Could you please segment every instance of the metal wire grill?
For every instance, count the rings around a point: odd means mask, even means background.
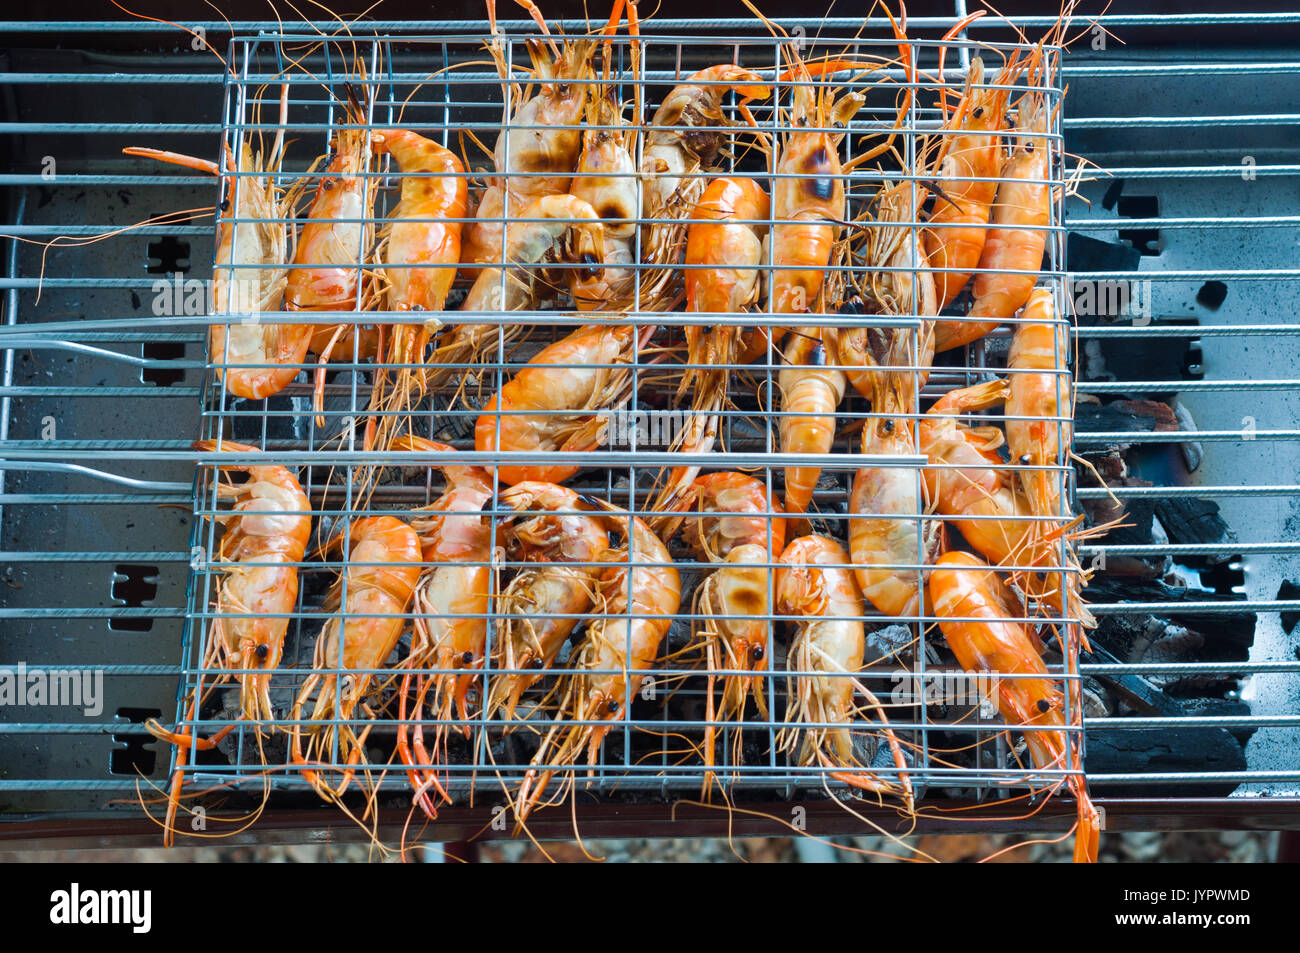
[[[186,399],[202,397],[201,435],[255,444],[288,466],[300,467],[300,479],[313,507],[314,539],[324,539],[328,529],[347,533],[349,519],[361,512],[354,485],[362,467],[376,463],[397,464],[400,456],[357,449],[357,431],[368,417],[369,377],[374,367],[356,346],[348,359],[331,364],[326,386],[326,427],[313,425],[310,378],[316,364],[308,363],[298,381],[266,404],[238,401],[226,393],[211,361],[203,361],[201,388],[173,388],[169,396]],[[445,144],[456,147],[452,130],[470,129],[487,139],[501,127],[502,90],[491,68],[451,70],[430,81],[430,71],[482,56],[478,38],[441,36],[403,37],[403,48],[394,52],[385,41],[357,40],[369,78],[358,85],[369,89],[367,127],[372,130],[399,125],[442,136]],[[570,485],[636,512],[644,511],[653,480],[663,467],[697,462],[711,469],[748,468],[779,496],[786,459],[778,454],[774,422],[780,415],[776,377],[780,367],[779,355],[771,349],[766,357],[742,369],[756,380],[743,389],[736,380],[732,395],[738,408],[723,412],[721,442],[727,450],[699,460],[666,453],[666,448],[609,446],[591,454],[547,454],[544,463],[570,462],[587,467]],[[683,751],[682,736],[697,741],[708,720],[701,714],[705,689],[698,667],[674,661],[658,664],[652,673],[656,690],[618,718],[590,784],[603,793],[641,788],[665,793],[698,790],[702,770],[699,761]],[[169,607],[107,608],[8,604],[4,614],[37,628],[41,619],[131,619],[184,617],[185,659],[182,667],[177,722],[187,725],[186,700],[199,683],[211,684],[200,663],[212,620],[224,614],[213,608],[214,587],[222,572],[214,555],[220,535],[210,519],[227,511],[215,497],[215,480],[222,463],[245,460],[235,453],[197,455],[200,462],[195,493],[192,549],[155,554],[156,561],[191,567],[183,611],[178,601]],[[928,786],[979,796],[1056,780],[1061,772],[1027,770],[1011,760],[1005,726],[997,715],[975,709],[957,713],[958,725],[937,720],[931,708],[906,706],[891,710],[890,722],[917,752],[907,771],[920,791]],[[498,325],[521,319],[533,327],[522,343],[498,338],[496,352],[475,369],[483,371],[483,385],[464,390],[465,404],[451,405],[452,387],[435,394],[415,416],[418,431],[468,449],[479,410],[473,403],[493,394],[536,350],[589,320],[574,316],[561,301],[553,310],[520,314],[482,312],[480,320]],[[123,331],[129,320],[23,326],[19,296],[35,284],[33,277],[21,277],[16,249],[9,279],[6,400],[34,394],[46,399],[61,395],[48,385],[24,391],[14,381],[14,355],[23,347],[70,349],[100,360],[102,355],[85,350],[102,344],[120,356],[120,345],[181,340],[193,348],[202,340],[202,331]],[[648,113],[673,83],[714,58],[723,45],[737,63],[768,71],[785,66],[779,47],[771,38],[739,35],[732,41],[645,38],[643,71],[632,73],[626,40],[614,42],[618,65],[615,82],[620,101],[627,102],[638,85],[643,91]],[[253,117],[253,103],[263,83],[278,82],[286,61],[285,46],[312,42],[307,34],[267,35],[235,41],[229,53],[235,75],[226,79],[223,122],[194,126],[210,155],[217,136],[230,133],[235,144],[257,132],[273,134],[274,126]],[[346,71],[337,49],[310,62],[310,74],[291,74],[290,133],[295,139],[285,163],[285,177],[297,177],[314,156],[326,151],[332,131],[340,126],[336,102],[347,98]],[[786,798],[822,789],[828,770],[791,765],[777,749],[774,737],[783,725],[778,714],[766,720],[751,715],[744,727],[744,763],[734,764],[729,734],[717,748],[718,772],[736,786],[773,791]],[[167,439],[21,441],[6,433],[7,454],[26,481],[36,472],[64,471],[91,452],[100,460],[122,460],[124,470],[140,461],[140,472],[147,474],[154,461],[196,457],[183,449],[189,435],[171,436]],[[855,455],[853,425],[872,416],[867,402],[850,395],[838,411],[839,436],[832,454],[806,462],[821,463],[825,472],[817,491],[815,528],[843,540],[849,481],[854,470],[865,464],[920,468],[924,461],[868,459]],[[322,610],[323,594],[345,565],[339,557],[311,558],[301,567],[302,591],[290,627],[284,663],[275,680],[277,704],[287,705],[310,669],[313,640],[329,613]],[[499,781],[484,769],[498,771],[507,782],[519,780],[528,763],[529,746],[522,731],[508,749],[500,742],[500,724],[477,716],[470,725],[487,729],[456,750],[446,768],[452,790],[460,797],[473,785],[482,790],[499,790]],[[13,519],[13,507],[60,505],[66,506],[143,505],[190,500],[190,488],[178,482],[138,486],[123,494],[104,494],[96,484],[68,483],[69,492],[5,487],[6,519]],[[1254,379],[1235,362],[1222,378],[1176,384],[1147,379],[1080,384],[1085,393],[1254,392],[1272,388],[1285,393],[1295,381]],[[402,514],[437,497],[440,479],[421,468],[391,466],[363,511],[368,515]],[[963,353],[952,366],[937,366],[917,396],[922,407],[952,387],[983,380],[989,369],[1000,371],[1007,335],[1005,330]],[[186,769],[194,782],[241,780],[252,789],[261,788],[263,768],[249,723],[241,721],[219,758]],[[1137,674],[1147,676],[1176,671],[1223,672],[1292,677],[1298,664],[1283,658],[1252,658],[1249,663],[1083,663],[1082,676]],[[1226,321],[1219,325],[1201,324],[1192,330],[1160,326],[1123,328],[1107,326],[1080,328],[1080,342],[1159,336],[1178,338],[1192,335],[1212,342],[1246,333],[1287,336],[1290,327],[1264,322],[1246,326]],[[1065,230],[1114,229],[1116,220],[1092,209],[1067,218],[1054,202],[1048,246],[1050,266],[1043,271],[1043,282],[1052,285],[1063,314],[1070,301],[1065,259]],[[1295,268],[1220,269],[1186,268],[1172,271],[1098,272],[1071,275],[1075,280],[1129,280],[1152,277],[1160,283],[1223,280],[1243,283],[1265,279],[1295,279]],[[868,96],[868,106],[850,122],[842,149],[846,158],[871,137],[879,136],[890,95],[900,90],[901,71],[887,71],[859,83]],[[1236,719],[1173,716],[1088,719],[1089,728],[1110,728],[1122,720],[1128,728],[1212,725],[1294,727],[1297,716],[1286,700],[1274,710]],[[1183,495],[1293,499],[1296,487],[1279,480],[1240,486],[1164,486],[1120,488],[1117,492],[1126,499]],[[670,375],[681,370],[678,364],[652,365],[639,355],[632,368],[637,383],[627,413],[661,411],[675,386]],[[1159,215],[1122,222],[1125,227],[1221,229],[1245,225],[1294,223],[1291,215],[1231,219],[1227,216],[1191,214],[1175,218]],[[1099,152],[1078,148],[1108,171],[1132,179],[1185,177],[1240,173],[1229,166],[1189,163],[1111,167]],[[21,738],[35,732],[72,735],[126,733],[123,720],[104,718],[70,722],[19,722],[6,725],[6,734]],[[777,713],[791,674],[784,666],[784,616],[774,612],[764,687]],[[30,777],[8,777],[2,783],[13,791],[128,787],[133,781],[105,779],[100,773],[59,780],[42,778],[37,767]],[[923,678],[948,669],[932,617],[903,619],[918,647],[933,643],[938,653],[916,652],[916,673]],[[1053,60],[1045,86],[1057,97],[1064,80],[1071,84],[1123,78],[1138,67],[1085,64],[1060,70]],[[133,552],[7,552],[8,562],[36,565],[39,561],[106,564],[137,555]],[[899,134],[905,156],[914,157],[920,138],[937,127],[937,113],[923,101],[913,105]],[[1232,554],[1283,559],[1295,549],[1276,526],[1262,530],[1263,539],[1249,539],[1232,547]],[[662,328],[660,341],[679,342],[681,326],[701,319],[681,312],[651,315],[634,309],[622,319],[637,329],[656,324]],[[1091,130],[1116,124],[1105,112],[1072,118],[1072,103],[1067,101],[1065,121],[1052,127],[1050,142],[1061,143],[1063,131],[1086,140]],[[777,83],[772,102],[750,104],[761,128],[778,136],[787,130],[771,103],[787,104],[792,82]],[[876,174],[862,170],[846,177],[854,208],[884,179],[909,181],[906,171],[892,170]],[[394,204],[395,173],[379,165],[372,175],[377,188],[374,222],[381,225]],[[1223,775],[1230,781],[1293,784],[1298,777],[1294,764]],[[196,721],[199,733],[207,734],[233,723],[230,702],[218,694]],[[1175,434],[1127,433],[1076,434],[1076,449],[1126,440],[1174,441]],[[176,667],[155,664],[92,666],[124,682],[142,675],[177,676]],[[1221,612],[1249,610],[1271,613],[1297,609],[1294,600],[1254,598],[1221,602]],[[900,673],[914,673],[886,661],[860,675],[879,695],[897,687]],[[687,594],[710,567],[697,561],[678,544],[672,552]],[[723,169],[741,174],[766,175],[765,163],[755,151],[736,148]],[[841,42],[824,36],[819,47],[892,55],[892,41],[873,39]],[[682,646],[691,625],[700,621],[686,596],[664,651]],[[68,398],[87,397],[98,407],[107,399],[134,397],[139,387],[97,392],[92,383],[65,392]],[[1145,554],[1141,546],[1084,545],[1078,550],[1083,560]],[[350,314],[320,314],[320,321],[359,323],[410,320],[397,315],[360,311]],[[1206,117],[1138,116],[1122,125],[1141,130],[1202,120]],[[1220,442],[1241,440],[1241,430],[1226,427],[1196,434],[1212,459]],[[1231,62],[1205,65],[1232,75],[1252,75],[1261,68],[1287,72],[1289,65]],[[190,176],[130,176],[141,185],[183,184],[211,188],[208,181]],[[960,88],[960,68],[971,45],[954,42],[947,77],[951,91]],[[973,747],[973,763],[950,769],[942,763],[947,750],[971,745],[978,738],[987,743]],[[760,313],[739,318],[709,314],[710,322],[781,326],[783,319]],[[385,761],[392,730],[381,722],[371,736],[376,760]],[[198,366],[194,360],[142,358],[137,362],[154,371]],[[515,63],[521,56],[522,23],[508,25],[507,57]],[[1293,441],[1294,430],[1258,428],[1251,435],[1263,446],[1274,440]],[[272,774],[274,786],[291,788],[304,786],[295,768]],[[918,40],[915,45],[922,68],[933,68],[936,44]],[[1255,171],[1264,177],[1295,174],[1294,165],[1260,163]],[[1159,75],[1179,75],[1195,65],[1174,63],[1140,66]],[[1122,779],[1145,782],[1186,781],[1192,778],[1144,772],[1140,777]],[[206,316],[169,320],[169,326],[202,328],[212,319]],[[1057,467],[1069,498],[1074,468],[1062,459]],[[523,564],[501,557],[493,562],[505,579]],[[505,512],[490,508],[484,512],[497,539]],[[136,279],[97,276],[99,285],[140,286]],[[416,95],[399,121],[397,113],[418,83],[430,96]],[[1079,501],[1101,498],[1102,490],[1083,487],[1074,494]],[[826,316],[824,323],[832,325],[862,322],[861,317]],[[1286,125],[1286,115],[1260,115],[1260,124]],[[404,790],[405,779],[393,774],[386,780],[396,795]],[[1069,167],[1053,165],[1053,184],[1062,184]],[[898,771],[888,763],[874,763],[871,770],[886,776]],[[1097,606],[1099,616],[1131,611],[1121,606]],[[1052,675],[1063,687],[1071,678],[1056,664]],[[467,462],[494,462],[467,451],[457,458]],[[724,106],[729,119],[738,120],[735,96]],[[485,690],[500,673],[490,668],[483,673]],[[293,322],[298,317],[263,315],[258,320]],[[1176,611],[1176,607],[1145,604],[1142,611]],[[908,327],[907,319],[877,322],[886,327]],[[1215,612],[1216,602],[1199,601],[1197,611]],[[859,725],[864,740],[878,730],[865,722]],[[368,264],[369,249],[358,248],[358,266]],[[69,278],[67,287],[85,287],[89,278]],[[865,618],[869,626],[889,622],[869,612]],[[1242,115],[1222,124],[1232,128],[1251,118]],[[46,280],[49,291],[59,291],[58,278]],[[190,230],[196,240],[209,229],[201,226]],[[30,226],[35,234],[49,234],[48,226]],[[1205,548],[1183,548],[1183,555],[1195,555]],[[1106,186],[1085,184],[1085,195]],[[156,415],[152,393],[143,396]],[[561,662],[552,671],[557,675],[568,671]],[[370,724],[369,719],[357,718],[358,729]],[[288,726],[284,719],[262,729]],[[727,128],[727,135],[740,140],[735,129]],[[736,727],[722,724],[724,734]],[[584,776],[589,766],[575,768]],[[922,514],[915,514],[919,532]],[[155,770],[165,774],[165,762]]]

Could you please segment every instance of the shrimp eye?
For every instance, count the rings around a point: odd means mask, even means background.
[[[269,646],[265,644],[258,644],[255,649],[255,653],[259,661],[265,661],[269,655],[270,651]]]
[[[468,665],[472,663],[474,659],[473,653],[468,651],[467,651],[462,654],[461,660],[463,665]]]
[[[893,420],[888,419],[883,422],[883,429],[886,434],[892,433],[894,429],[894,424]]]
[[[222,200],[220,207],[220,211],[224,213],[229,211],[230,206],[230,202],[228,198]]]
[[[839,120],[835,120],[831,123],[832,128],[839,129],[845,128],[845,123]]]
[[[561,83],[558,87],[558,92],[561,97],[568,97],[570,90],[570,84],[566,83]]]
[[[1029,454],[1023,454],[1019,460],[1020,464],[1027,466],[1031,464],[1031,458]]]
[[[979,106],[974,109],[972,114],[974,118],[981,118],[984,113],[984,107]]]
[[[756,662],[762,660],[766,651],[762,645],[753,645],[750,652],[751,659]]]
[[[1038,699],[1037,706],[1041,713],[1047,713],[1051,707],[1050,703],[1045,699]]]
[[[607,705],[607,709],[611,714],[617,712],[619,707],[618,701],[612,698]]]
[[[542,657],[536,657],[529,663],[529,667],[536,669],[541,669],[544,664]]]

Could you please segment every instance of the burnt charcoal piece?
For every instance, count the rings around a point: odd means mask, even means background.
[[[1106,404],[1078,403],[1075,414],[1075,428],[1077,433],[1118,432],[1175,432],[1179,430],[1175,413],[1169,405],[1161,402],[1148,400],[1116,400]]]
[[[1230,731],[1223,729],[1205,728],[1112,729],[1094,728],[1087,731],[1087,768],[1090,776],[1121,773],[1231,772],[1246,770],[1247,765],[1242,746]],[[1168,789],[1130,784],[1108,784],[1091,777],[1090,787],[1094,794],[1110,796],[1148,796]],[[1178,796],[1226,796],[1236,788],[1236,782],[1219,783],[1202,783],[1177,786]]]
[[[1279,589],[1276,598],[1280,600],[1294,600],[1300,597],[1300,586],[1289,580],[1284,580]],[[1290,636],[1300,620],[1300,612],[1294,611],[1285,611],[1281,613],[1280,619],[1283,630]]]
[[[1196,656],[1203,661],[1233,661],[1246,659],[1253,643],[1257,617],[1253,611],[1197,612],[1195,603],[1207,601],[1231,601],[1245,598],[1237,593],[1215,593],[1204,590],[1170,586],[1160,581],[1130,577],[1116,577],[1103,573],[1095,576],[1086,589],[1086,596],[1092,604],[1135,603],[1132,614],[1102,616],[1094,638],[1120,659],[1130,660],[1135,645],[1142,639],[1150,640],[1154,631],[1171,623],[1199,636],[1204,642]],[[1188,609],[1162,613],[1157,617],[1143,610],[1143,605],[1150,602],[1185,603]]]
[[[1181,497],[1162,499],[1156,503],[1156,514],[1168,535],[1170,542],[1177,544],[1215,544],[1236,542],[1236,536],[1222,518],[1218,504],[1209,500]]]
[[[1236,699],[1204,698],[1184,698],[1181,703],[1185,714],[1192,717],[1231,717],[1248,716],[1252,714],[1250,704]],[[1244,747],[1257,729],[1256,725],[1242,727],[1224,728]]]

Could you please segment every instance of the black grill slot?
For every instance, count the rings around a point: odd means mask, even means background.
[[[112,581],[111,596],[118,605],[130,608],[145,607],[157,596],[159,571],[157,566],[133,564],[120,564],[115,567]],[[148,618],[115,618],[109,620],[109,629],[117,631],[149,631],[153,625],[153,620]]]

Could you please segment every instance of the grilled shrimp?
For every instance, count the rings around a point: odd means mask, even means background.
[[[597,212],[605,226],[604,272],[598,277],[573,283],[571,289],[578,310],[617,310],[634,305],[635,271],[629,267],[634,261],[634,242],[641,201],[641,186],[634,158],[639,117],[634,117],[632,126],[624,126],[620,108],[613,98],[609,87],[589,99],[589,128],[583,133],[583,147],[570,191],[572,195],[589,203]]]
[[[250,670],[238,677],[241,688],[241,715],[250,720],[273,718],[269,694],[270,674],[280,663],[284,637],[298,597],[298,564],[303,560],[310,533],[311,506],[297,479],[284,466],[249,464],[223,464],[224,469],[247,472],[249,480],[239,486],[220,485],[218,496],[235,501],[230,515],[216,517],[226,528],[218,551],[225,577],[217,588],[216,612],[251,613],[253,618],[215,619],[205,668],[220,667]],[[258,453],[257,448],[227,441],[200,441],[194,447],[202,452]],[[240,566],[245,562],[265,565]]]
[[[475,424],[475,446],[479,452],[541,452],[594,450],[605,442],[610,412],[625,404],[631,395],[633,380],[630,368],[634,361],[637,330],[633,326],[613,323],[584,327],[542,350],[492,397]],[[525,481],[561,483],[578,472],[578,466],[537,464],[498,467],[500,482],[511,485]],[[654,329],[642,329],[643,339]]]
[[[278,168],[282,155],[280,140],[265,158],[246,143],[241,147],[237,171],[233,162],[223,189],[232,220],[219,225],[213,272],[214,313],[279,311],[282,307],[287,279],[288,240],[285,225],[296,191],[282,195],[271,175]],[[243,321],[233,324],[213,324],[208,332],[209,356],[227,390],[235,397],[259,400],[279,392],[295,378],[310,346],[310,327]],[[207,160],[153,149],[131,147],[123,150],[125,154],[147,157],[220,176],[219,166]]]
[[[559,689],[560,711],[542,742],[519,789],[515,804],[516,815],[521,824],[537,805],[553,773],[575,763],[585,750],[588,763],[594,764],[599,747],[615,722],[626,714],[632,697],[640,689],[646,671],[654,665],[660,644],[680,606],[681,581],[667,548],[643,521],[600,501],[595,501],[605,512],[601,514],[604,523],[621,534],[624,546],[606,551],[601,561],[607,564],[598,581],[597,611],[587,627],[583,641],[569,661],[578,674],[565,676]],[[566,725],[566,721],[597,723]]]
[[[1038,288],[1031,293],[1016,327],[1008,359],[1008,394],[1005,406],[1007,443],[1011,459],[1023,466],[1059,468],[1071,445],[1073,412],[1072,385],[1067,365],[1069,348],[1066,326],[1058,317],[1051,290]],[[1062,494],[1064,476],[1059,469],[1027,469],[1016,471],[1020,494],[1028,511],[1037,518],[1028,555],[1032,564],[1045,565],[1057,562],[1062,549],[1057,545],[1068,530]],[[1071,608],[1085,628],[1096,624],[1079,590],[1086,577],[1071,549],[1064,549],[1067,571],[1027,574],[1017,579],[1028,594],[1060,609],[1062,585]],[[1110,526],[1104,525],[1072,533],[1074,539],[1106,532]]]
[[[776,572],[777,612],[799,619],[787,660],[792,671],[826,673],[791,677],[785,727],[778,736],[778,745],[801,766],[819,766],[833,769],[829,776],[865,790],[896,795],[910,801],[910,786],[902,753],[877,701],[855,676],[862,669],[864,657],[863,600],[849,566],[849,556],[836,541],[820,536],[805,536],[788,543]],[[898,782],[881,781],[858,758],[849,726],[858,707],[854,703],[855,690],[862,692],[885,725],[884,732],[901,773]],[[793,728],[796,723],[843,725],[839,727]]]
[[[364,128],[338,129],[333,141],[333,155],[320,180],[297,244],[285,292],[286,311],[349,311],[355,309],[360,293],[364,259],[369,255],[373,240],[372,210],[374,197],[368,174],[372,162]],[[345,334],[359,347],[361,327],[338,324],[320,351],[314,396],[317,426],[324,427],[323,409],[325,376],[324,367]],[[353,101],[346,112],[349,123],[365,124],[358,105]],[[308,342],[323,327],[301,326]]]
[[[1051,291],[1045,288],[1033,289],[1017,323],[1008,358],[1008,395],[1005,407],[1007,419],[1005,426],[1010,456],[1019,463],[1039,467],[1058,467],[1062,447],[1068,448],[1071,442],[1073,410],[1070,378],[1067,367],[1069,348],[1066,327],[1058,318]],[[1020,487],[1036,516],[1061,517],[1061,492],[1058,473],[1047,470],[1019,471]]]
[[[768,293],[771,309],[778,313],[805,313],[813,311],[821,293],[839,223],[845,218],[846,206],[843,172],[837,152],[843,134],[803,131],[800,127],[811,125],[822,129],[847,122],[864,101],[859,93],[836,100],[830,90],[800,84],[794,88],[791,121],[795,128],[781,145],[775,171],[780,174],[773,186],[774,227],[769,237],[774,268]],[[828,453],[834,440],[835,410],[843,396],[846,380],[842,371],[825,367],[839,357],[832,332],[810,326],[796,331],[796,340],[787,345],[779,378],[781,395],[780,444],[784,453]],[[820,472],[820,467],[786,468],[785,509],[792,514],[806,512]],[[800,60],[794,72],[801,83],[811,83],[811,76]]]
[[[980,271],[973,284],[974,300],[965,320],[938,322],[935,348],[940,351],[974,342],[1011,317],[1027,302],[1041,268],[1048,231],[1051,190],[1049,185],[1051,145],[1048,139],[1048,112],[1041,92],[1024,94],[1017,105],[1017,139],[1013,152],[1001,168],[996,200],[992,208],[991,224],[998,227],[989,228],[979,261]]]
[[[1035,767],[1075,772],[1064,780],[1076,798],[1078,809],[1074,862],[1096,862],[1101,820],[1089,797],[1085,781],[1080,775],[1081,761],[1077,743],[1064,729],[1063,694],[1056,689],[1026,627],[1008,617],[1024,613],[1013,593],[987,564],[965,552],[948,552],[941,557],[929,577],[929,594],[944,638],[960,664],[967,672],[1036,677],[997,679],[998,709],[1010,725],[1020,727]],[[1082,704],[1076,687],[1072,687],[1071,710],[1079,720]],[[1076,672],[1076,652],[1067,652],[1069,671]]]
[[[561,49],[548,37],[550,53],[541,42],[529,38],[527,45],[537,89],[512,86],[509,100],[519,105],[504,121],[510,125],[499,134],[493,150],[495,172],[477,208],[477,220],[467,229],[461,259],[466,264],[509,261],[509,235],[503,235],[503,226],[543,197],[567,194],[582,144],[581,124],[593,86],[590,60],[596,44],[590,38],[564,42]],[[490,9],[492,41],[487,45],[504,83],[508,83],[510,68]],[[534,7],[530,11],[546,33],[546,24]],[[473,275],[477,269],[463,268],[464,273]]]
[[[875,199],[876,210],[873,222],[862,230],[867,239],[863,254],[868,276],[861,300],[851,299],[845,310],[892,316],[916,316],[923,319],[917,355],[913,356],[910,349],[896,349],[897,331],[876,327],[845,327],[837,330],[837,350],[848,380],[860,394],[870,399],[876,391],[876,377],[882,373],[908,387],[913,386],[913,371],[881,372],[875,369],[884,366],[910,366],[916,361],[915,387],[924,387],[934,355],[934,324],[927,319],[939,313],[933,275],[927,268],[925,253],[915,229],[906,224],[918,220],[911,184],[891,185],[887,182]]]
[[[233,501],[232,512],[214,517],[226,527],[218,551],[218,567],[225,575],[216,587],[215,612],[202,665],[203,671],[217,671],[217,682],[224,680],[223,669],[245,670],[235,677],[240,686],[240,718],[256,721],[274,719],[269,693],[271,675],[280,663],[290,614],[295,610],[299,587],[297,563],[302,563],[310,534],[311,506],[297,479],[284,466],[251,464],[221,464],[225,469],[243,471],[250,478],[241,485],[218,484],[217,497]],[[188,734],[166,731],[154,718],[145,723],[150,733],[177,746],[176,761],[164,826],[166,846],[171,846],[189,747],[208,751],[234,728],[231,724],[209,739],[199,739],[192,728]],[[195,444],[195,450],[258,453],[257,448],[227,441],[202,441]],[[190,718],[196,717],[201,690],[190,700]],[[224,613],[239,614],[240,618],[225,618]]]
[[[431,818],[437,815],[428,791],[431,786],[446,798],[446,793],[431,768],[445,760],[445,738],[450,729],[446,724],[437,725],[431,752],[424,743],[422,723],[427,697],[432,717],[447,723],[458,713],[462,721],[468,720],[468,693],[485,658],[492,587],[492,526],[479,512],[492,495],[492,476],[481,467],[440,464],[439,457],[454,450],[449,446],[406,434],[394,441],[392,448],[421,454],[419,463],[443,470],[449,488],[431,505],[412,511],[411,526],[419,539],[424,566],[414,592],[414,632],[410,652],[402,667],[411,671],[433,667],[444,670],[430,676],[422,673],[415,676],[414,726],[410,744],[407,740],[407,704],[411,689],[411,672],[403,675],[399,701],[398,755],[407,766],[416,801]],[[461,729],[468,736],[468,724]]]
[[[460,159],[439,144],[408,130],[387,130],[376,136],[378,148],[394,157],[403,174],[400,201],[393,213],[383,248],[388,306],[391,311],[442,312],[460,260],[461,219],[466,216],[467,188]],[[423,392],[424,374],[411,367],[394,370],[396,380],[389,386],[384,368],[376,369],[371,408],[383,414],[378,423],[378,446],[388,446],[390,436]],[[401,325],[390,327],[385,363],[401,365],[422,365],[432,332],[431,325]]]
[[[951,517],[969,544],[978,552],[994,562],[1004,563],[1026,553],[1034,528],[1026,502],[1010,477],[997,451],[1004,437],[996,427],[972,428],[960,423],[956,414],[1004,404],[1009,390],[1005,381],[995,380],[949,392],[922,416],[919,431],[921,453],[926,454],[930,465],[923,474],[928,499],[945,515]]]
[[[752,692],[758,711],[766,718],[767,706],[760,673],[766,668],[770,636],[770,567],[784,547],[785,520],[766,515],[780,511],[778,502],[770,497],[764,482],[738,472],[719,472],[696,478],[684,503],[694,513],[684,517],[684,536],[698,558],[718,565],[695,591],[693,614],[705,617],[693,626],[692,642],[702,648],[710,682],[703,752],[706,766],[713,767],[715,721],[742,720],[747,698]],[[722,700],[716,703],[712,683],[715,676],[722,679]],[[737,676],[714,674],[728,669],[755,673]],[[736,734],[735,760],[739,761],[740,734]],[[706,794],[712,782],[711,772],[703,780]]]
[[[687,311],[735,314],[750,310],[758,301],[762,238],[767,228],[758,221],[769,216],[769,197],[753,179],[723,176],[710,183],[691,217],[687,240],[686,265],[708,266],[685,270]],[[755,333],[738,326],[711,326],[687,325],[685,329],[689,366],[683,373],[676,400],[692,395],[688,425],[674,442],[673,449],[694,453],[708,453],[716,440],[722,410],[726,405],[732,365],[749,362],[766,350],[767,328]],[[674,510],[699,472],[699,467],[679,467],[670,472],[650,507],[660,512]]]
[[[303,767],[303,776],[325,800],[340,798],[358,764],[364,763],[364,743],[370,727],[358,733],[351,722],[359,709],[372,716],[367,700],[377,688],[375,673],[347,671],[340,681],[336,670],[379,669],[397,646],[420,573],[421,549],[418,537],[409,525],[390,515],[355,519],[349,529],[348,565],[325,603],[332,612],[342,608],[342,617],[328,618],[316,641],[312,673],[304,682],[292,708],[291,721],[302,721],[304,708],[311,704],[308,721],[336,720],[340,723],[308,727],[306,752],[301,745],[302,725],[292,727],[291,759]],[[347,766],[339,785],[332,786],[307,766],[315,760],[329,760],[337,737],[340,761]],[[328,543],[329,549],[343,543],[342,531]]]
[[[837,352],[825,342],[835,340],[830,329],[807,327],[792,330],[792,339],[784,346],[784,364],[778,376],[781,399],[781,416],[779,422],[780,447],[784,453],[829,453],[835,437],[835,412],[845,393],[846,377],[840,369],[828,366],[828,356]],[[785,468],[785,510],[792,514],[803,514],[808,508],[821,471],[820,467],[805,466]]]
[[[674,266],[680,259],[686,238],[686,220],[692,216],[706,187],[706,174],[716,167],[730,123],[720,107],[725,94],[732,90],[744,99],[739,110],[753,124],[744,103],[754,99],[767,99],[771,91],[757,74],[737,66],[717,65],[701,70],[673,89],[657,108],[645,136],[640,170],[644,181],[642,218],[648,220],[642,227],[642,257],[645,262],[661,266]],[[672,274],[671,267],[662,267],[657,276],[649,276],[643,283],[643,295],[652,300],[660,295]]]
[[[461,311],[514,311],[532,308],[555,293],[559,285],[541,266],[560,263],[581,263],[587,266],[586,277],[590,277],[605,258],[603,226],[596,211],[587,203],[570,195],[550,195],[538,199],[522,212],[524,221],[511,222],[507,234],[507,267],[482,269],[461,306]],[[437,345],[435,360],[444,366],[429,376],[438,380],[463,372],[459,365],[476,363],[495,350],[501,333],[508,342],[522,330],[519,326],[488,323],[458,325]],[[560,280],[571,281],[584,277],[580,271],[565,270]]]
[[[879,611],[890,616],[917,616],[924,606],[919,567],[929,562],[938,544],[938,525],[928,520],[918,526],[915,518],[926,512],[917,467],[864,467],[855,474],[850,499],[849,543],[857,580],[865,597]],[[893,386],[886,378],[878,378],[872,405],[873,412],[863,431],[861,453],[900,456],[918,453],[911,417],[915,412],[910,387]]]
[[[773,271],[768,292],[772,310],[777,313],[804,313],[816,310],[840,222],[846,218],[844,172],[837,152],[844,134],[805,130],[801,127],[844,127],[865,101],[860,94],[851,94],[837,100],[831,90],[798,84],[794,89],[790,121],[794,129],[779,147],[772,203],[775,223],[771,234]],[[797,68],[793,71],[800,83],[811,83],[809,71]]]
[[[1000,143],[1009,93],[1006,89],[984,89],[984,63],[979,57],[973,57],[958,108],[940,138],[938,151],[931,161],[929,174],[937,180],[933,211],[923,235],[926,257],[933,268],[954,270],[934,272],[938,306],[943,308],[955,298],[969,280],[970,270],[979,264],[985,243],[991,207],[995,197],[1000,166]],[[1007,85],[1010,66],[993,83]]]
[[[573,491],[550,483],[527,481],[506,489],[498,496],[503,507],[521,513],[537,511],[508,520],[504,530],[509,558],[537,564],[518,572],[500,597],[501,606],[494,669],[517,670],[494,675],[485,712],[488,718],[504,705],[506,719],[512,719],[520,698],[554,662],[561,649],[596,599],[596,585],[604,567],[596,561],[609,549],[609,532],[601,518],[583,511],[582,501]]]

